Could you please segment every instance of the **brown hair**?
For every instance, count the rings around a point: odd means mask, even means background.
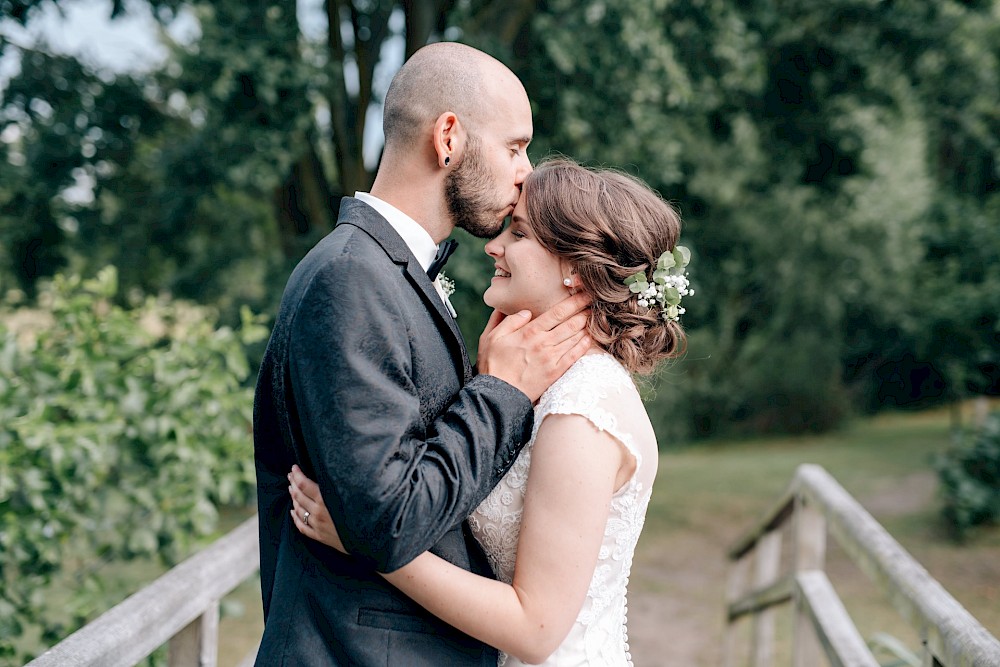
[[[622,281],[640,270],[649,275],[660,254],[675,247],[680,233],[681,221],[678,211],[639,179],[615,170],[586,168],[564,157],[540,163],[523,183],[527,220],[541,245],[570,264],[580,278],[584,291],[592,297],[588,334],[633,373],[648,374],[660,360],[681,355],[687,343],[679,322],[662,320],[659,309],[639,306],[637,298]]]

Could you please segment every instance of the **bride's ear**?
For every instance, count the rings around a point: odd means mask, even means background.
[[[571,291],[571,293],[577,293],[582,287],[582,282],[577,271],[567,264],[564,263],[562,272],[564,276],[563,285]]]

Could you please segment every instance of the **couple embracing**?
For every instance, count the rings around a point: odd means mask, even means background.
[[[441,42],[420,49],[399,70],[386,95],[384,117],[385,150],[372,190],[343,200],[337,227],[302,260],[289,279],[258,378],[254,419],[265,628],[256,664],[266,666],[483,666],[533,664],[606,666],[631,664],[626,629],[626,584],[658,463],[655,435],[632,379],[683,348],[678,301],[687,291],[685,250],[676,246],[681,223],[674,209],[640,181],[619,173],[586,169],[566,160],[546,161],[533,170],[525,152],[533,134],[529,101],[519,80],[501,63],[471,47]],[[480,339],[476,368],[469,360],[438,272],[441,243],[457,226],[485,239],[496,273],[483,300],[495,310]]]

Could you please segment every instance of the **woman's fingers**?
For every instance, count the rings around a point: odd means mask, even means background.
[[[303,492],[300,487],[292,483],[288,488],[290,494],[293,500],[293,504],[305,512],[309,512],[311,515],[315,513],[318,503]]]
[[[297,530],[303,535],[312,539],[316,539],[316,534],[313,528],[303,523],[302,516],[303,509],[293,504],[293,508],[290,512],[290,514]]]
[[[346,553],[329,513],[323,501],[322,495],[317,484],[302,473],[298,466],[293,466],[292,470],[288,475],[289,485],[288,489],[292,500],[292,507],[291,514],[294,524],[301,534]]]
[[[316,512],[322,497],[316,484],[307,478],[297,466],[293,466],[292,472],[287,475],[290,483],[289,490],[292,499],[293,507],[291,512],[293,520],[299,532],[313,539],[317,539],[317,526],[322,520],[321,513]]]
[[[306,476],[297,465],[293,465],[291,473],[289,475],[289,480],[293,487],[297,488],[299,492],[309,499],[314,503],[322,502],[322,496],[318,486],[315,482]]]

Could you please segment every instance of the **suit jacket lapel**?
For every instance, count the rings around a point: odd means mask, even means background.
[[[403,240],[386,220],[367,204],[350,197],[342,198],[338,224],[348,224],[358,227],[374,239],[395,263],[404,266],[408,280],[438,321],[439,327],[445,334],[445,338],[457,369],[466,383],[473,375],[463,337],[455,319],[448,310],[429,277]]]

